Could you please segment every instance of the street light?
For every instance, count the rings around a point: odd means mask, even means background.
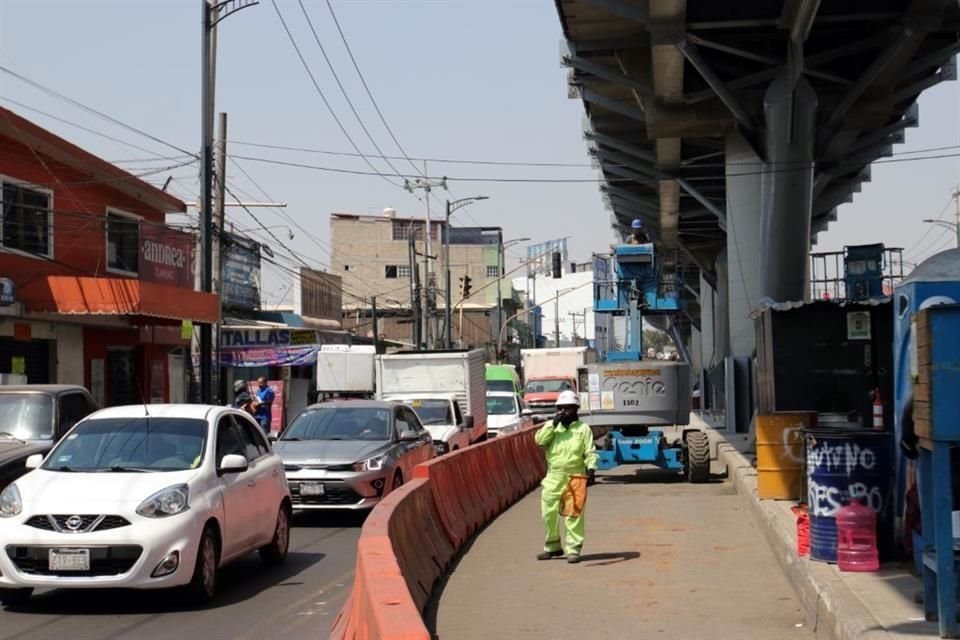
[[[954,232],[956,239],[956,246],[960,249],[960,222],[951,222],[944,220],[925,219],[921,222],[932,224],[943,227]]]
[[[248,228],[246,229],[238,229],[234,231],[237,233],[248,233],[263,230],[282,229],[286,229],[288,233],[288,239],[292,241],[295,237],[295,234],[289,226],[285,225],[271,225],[269,226]]]
[[[445,341],[447,349],[452,349],[452,327],[451,282],[450,259],[449,251],[450,243],[450,218],[452,213],[457,210],[474,202],[489,199],[489,196],[474,196],[453,201],[447,200],[446,204],[444,234],[445,291],[446,300],[445,305]]]
[[[498,233],[498,262],[497,305],[497,326],[504,324],[503,316],[502,295],[502,288],[505,269],[505,252],[506,248],[515,244],[530,241],[532,238],[524,237],[503,242],[502,228]],[[500,340],[498,335],[498,355],[499,353],[499,344]]]

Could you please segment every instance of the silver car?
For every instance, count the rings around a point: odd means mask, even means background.
[[[411,408],[394,402],[361,400],[329,401],[310,406],[303,410],[284,431],[274,445],[274,450],[283,460],[294,510],[331,509],[362,510],[372,508],[380,499],[412,477],[413,467],[435,456],[431,435],[424,428]]]

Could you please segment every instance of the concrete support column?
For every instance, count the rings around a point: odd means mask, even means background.
[[[699,361],[701,368],[709,368],[714,364],[713,359],[715,355],[715,300],[716,294],[701,274],[700,279],[700,291],[701,329],[699,333],[699,348],[693,348],[700,353]]]
[[[762,179],[761,268],[761,297],[778,302],[809,300],[809,259],[814,170],[813,160],[817,98],[812,86],[801,76],[794,87],[788,69],[784,66],[765,93],[764,112],[766,127],[765,151],[768,164],[764,167]]]
[[[726,208],[727,214],[726,277],[721,278],[718,270],[718,280],[721,290],[726,287],[729,350],[718,356],[751,356],[755,349],[754,326],[750,314],[757,305],[760,297],[761,275],[763,268],[761,257],[761,161],[741,135],[734,132],[727,136],[725,148],[726,160]]]

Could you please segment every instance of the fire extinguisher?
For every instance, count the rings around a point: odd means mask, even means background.
[[[873,393],[872,416],[873,414],[873,429],[879,431],[884,431],[885,429],[883,418],[883,406],[879,388],[876,388]]]

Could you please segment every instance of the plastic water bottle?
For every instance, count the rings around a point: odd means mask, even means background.
[[[879,557],[876,530],[877,516],[874,510],[857,501],[840,508],[836,515],[836,522],[838,539],[837,550],[837,561],[839,570],[849,572],[871,572],[879,570]]]

